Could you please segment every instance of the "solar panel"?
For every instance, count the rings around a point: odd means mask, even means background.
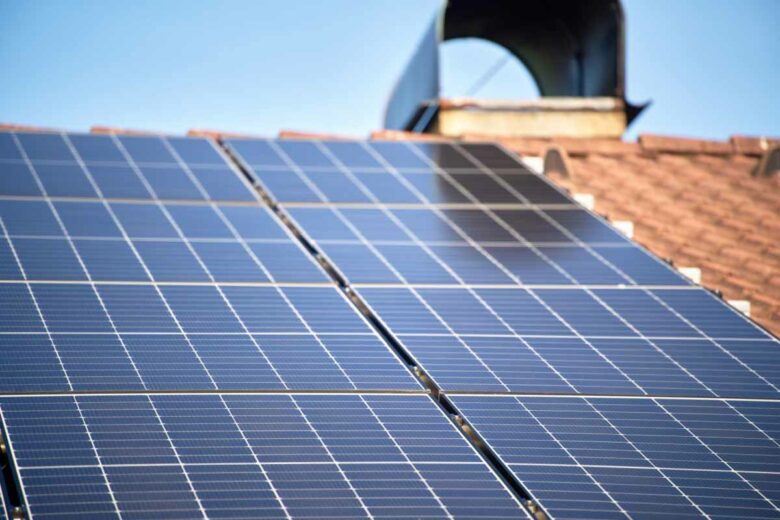
[[[549,518],[735,517],[768,519],[779,514],[778,340],[668,267],[495,145],[471,144],[228,139],[223,150],[209,140],[151,136],[0,133],[0,416],[19,494],[29,517],[304,518],[529,518],[537,503]],[[272,202],[264,205],[254,187]]]
[[[31,516],[47,516],[68,511],[92,517],[131,518],[161,515],[167,518],[374,518],[395,517],[530,518],[451,423],[427,396],[310,394],[304,395],[210,394],[14,397],[0,400],[2,415]],[[68,446],[68,450],[52,450],[51,445]]]
[[[676,518],[775,518],[779,513],[777,498],[777,468],[780,463],[780,440],[776,429],[780,408],[777,402],[750,402],[722,400],[585,398],[561,397],[459,396],[451,397],[458,408],[526,487],[554,518],[633,518],[660,515]]]

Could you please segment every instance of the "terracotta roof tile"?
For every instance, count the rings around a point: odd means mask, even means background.
[[[147,136],[152,135],[163,135],[166,133],[162,132],[151,131],[136,129],[132,129],[117,127],[96,125],[90,128],[90,132],[96,134],[106,134],[129,135]]]
[[[731,144],[727,142],[685,138],[664,136],[649,134],[641,134],[639,137],[639,143],[643,150],[650,152],[694,154],[702,153],[724,155],[730,154],[733,152]]]

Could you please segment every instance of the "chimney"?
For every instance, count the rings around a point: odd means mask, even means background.
[[[551,136],[619,138],[634,118],[646,107],[628,103],[625,92],[624,16],[619,0],[450,0],[444,3],[395,86],[386,109],[385,126],[389,129],[434,133],[449,136],[468,134],[486,134],[510,137],[547,137]],[[528,69],[538,87],[542,98],[531,100],[442,99],[439,94],[439,47],[443,42],[460,38],[480,38],[502,46]]]

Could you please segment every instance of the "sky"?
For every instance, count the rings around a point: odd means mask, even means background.
[[[95,124],[181,133],[191,128],[209,128],[274,136],[281,128],[362,136],[380,127],[389,92],[439,5],[439,0],[326,0],[236,0],[223,2],[204,0],[71,0],[0,0],[0,121],[84,131]],[[629,130],[628,138],[644,132],[723,139],[734,133],[780,136],[780,38],[777,32],[780,10],[779,0],[623,0],[627,21],[627,93],[631,102],[653,102]],[[463,40],[446,43],[442,49],[442,93],[447,96],[467,95],[477,79],[507,52],[485,41]],[[534,98],[538,91],[521,63],[511,60],[475,95],[482,98]]]

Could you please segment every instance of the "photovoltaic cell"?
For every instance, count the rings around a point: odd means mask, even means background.
[[[530,518],[463,437],[427,397],[380,395],[310,395],[182,394],[176,395],[94,396],[4,398],[0,402],[3,420],[14,449],[19,476],[31,515],[64,518],[75,514],[109,518],[163,515],[170,518],[258,516],[270,518],[366,518],[371,517]],[[53,442],[69,450],[49,450]],[[68,485],[75,479],[80,486]]]

